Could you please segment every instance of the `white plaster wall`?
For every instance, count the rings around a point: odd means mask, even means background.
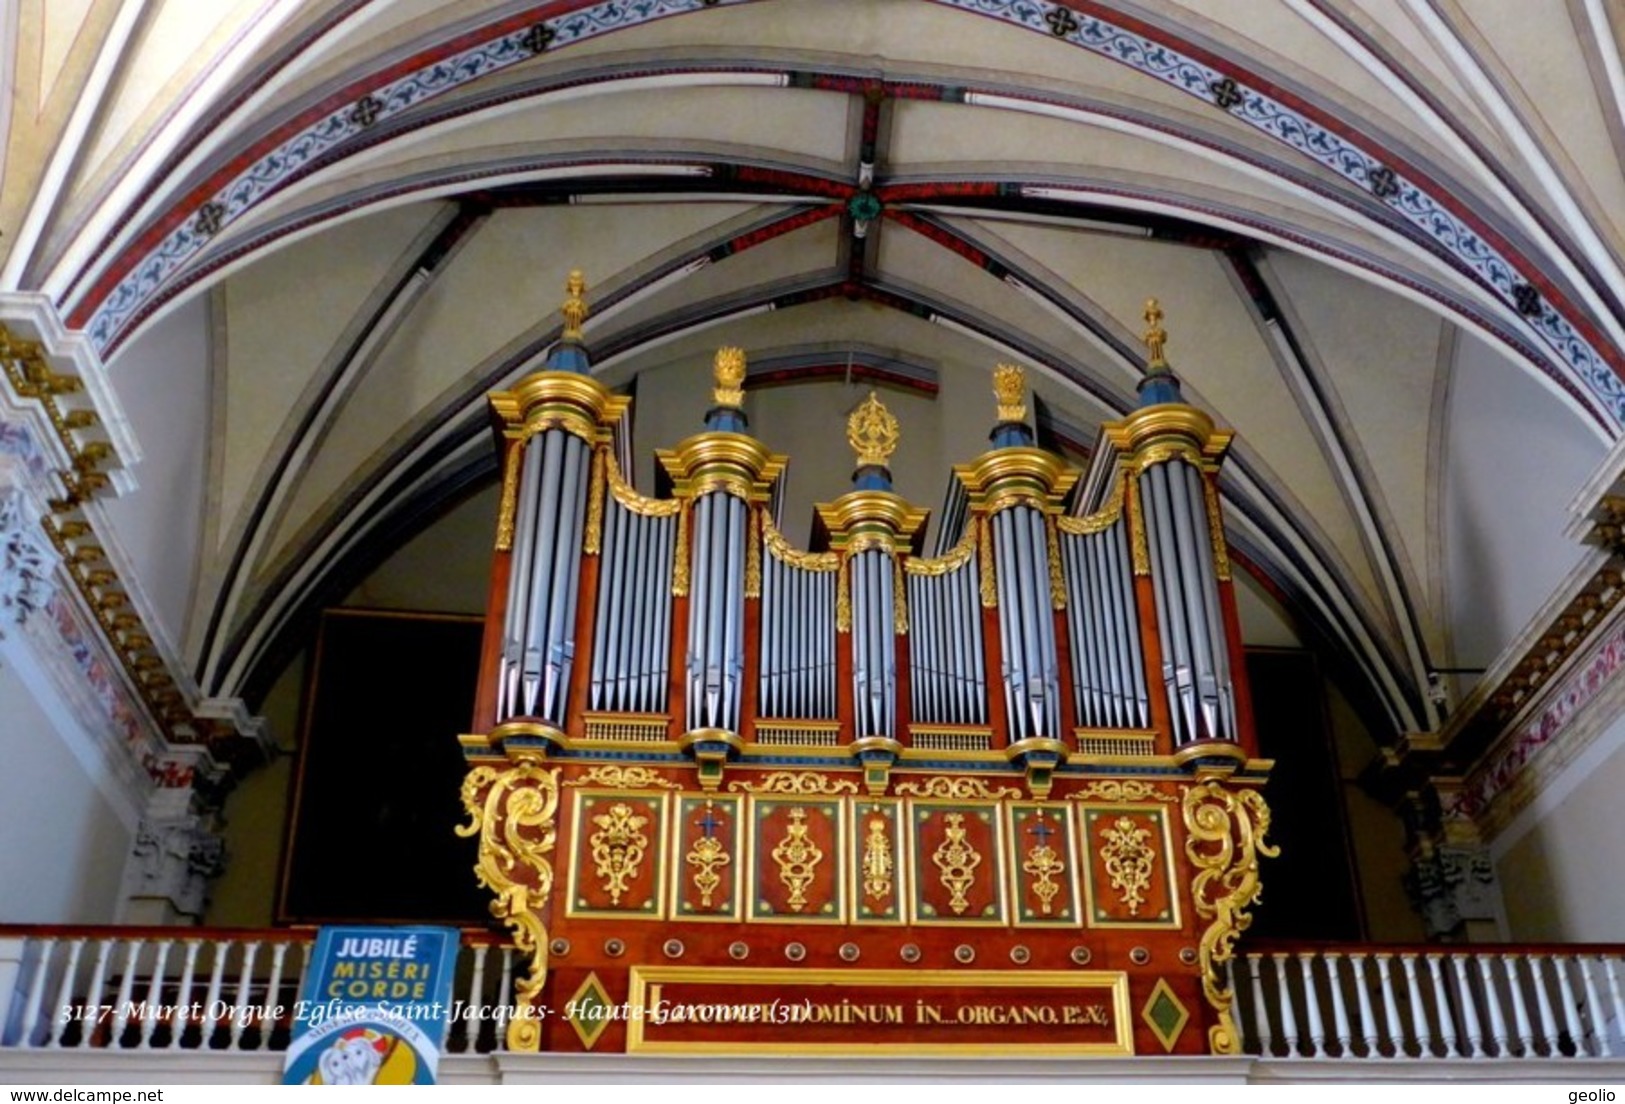
[[[105,515],[113,540],[124,553],[135,576],[122,581],[138,589],[148,604],[142,609],[158,620],[147,625],[176,648],[184,642],[185,623],[195,579],[203,513],[203,496],[208,465],[209,401],[209,298],[199,295],[164,318],[139,338],[110,365],[109,374],[144,456],[133,472],[139,485],[133,494],[105,500]]]
[[[0,772],[0,923],[109,923],[115,921],[122,872],[133,835],[56,731],[48,717],[10,663],[0,657],[0,762],[6,765]]]
[[[1605,456],[1603,443],[1544,386],[1474,337],[1464,334],[1458,347],[1447,414],[1442,528],[1447,577],[1448,613],[1457,667],[1488,667],[1534,615],[1579,558],[1583,548],[1562,535],[1569,520],[1568,502]]]
[[[1540,792],[1527,809],[1509,824],[1491,844],[1512,941],[1625,943],[1625,878],[1620,877],[1620,841],[1625,822],[1618,795],[1625,786],[1625,716],[1619,717]]]

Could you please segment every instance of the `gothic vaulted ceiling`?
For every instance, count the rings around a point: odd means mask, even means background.
[[[605,381],[672,401],[639,419],[640,451],[693,430],[704,397],[679,401],[717,344],[744,345],[758,379],[786,394],[872,381],[893,388],[939,472],[902,490],[935,505],[948,464],[979,452],[990,366],[1011,359],[1033,370],[1042,433],[1078,451],[1134,401],[1144,300],[1161,299],[1186,394],[1239,432],[1224,484],[1227,528],[1251,575],[1337,663],[1374,728],[1386,736],[1438,728],[1428,673],[1489,666],[1511,646],[1581,554],[1563,535],[1569,502],[1625,426],[1621,13],[1603,0],[1110,0],[457,0],[13,0],[3,28],[13,69],[0,212],[3,287],[13,300],[45,301],[106,365],[130,480],[106,512],[157,646],[195,698],[254,699],[314,608],[492,475],[482,395],[534,366],[561,324],[556,308],[567,269],[586,269],[595,313],[586,333]],[[764,439],[818,441],[787,399],[756,419]],[[840,493],[844,464],[802,463],[808,498]]]

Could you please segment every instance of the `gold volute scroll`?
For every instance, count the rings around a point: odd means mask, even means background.
[[[561,307],[564,323],[561,340],[580,342],[583,336],[582,327],[588,313],[588,307],[584,298],[585,286],[584,273],[579,269],[572,269],[569,274],[566,283],[566,298]]]
[[[1167,367],[1164,351],[1167,335],[1161,324],[1164,316],[1157,299],[1153,298],[1147,300],[1143,317],[1149,327],[1142,337],[1149,351],[1148,367]]]
[[[1209,921],[1198,945],[1203,992],[1220,1021],[1209,1030],[1209,1050],[1215,1054],[1241,1054],[1241,1039],[1233,1018],[1234,993],[1222,968],[1233,958],[1237,939],[1252,923],[1249,907],[1258,900],[1261,892],[1257,858],[1278,856],[1280,849],[1265,842],[1271,816],[1261,794],[1255,790],[1230,790],[1213,779],[1187,788],[1182,809],[1187,834],[1186,854],[1196,871],[1190,890],[1197,915]]]
[[[716,386],[713,392],[714,401],[720,406],[736,408],[742,406],[744,395],[742,386],[746,373],[746,358],[743,350],[736,347],[721,347],[715,355],[713,369]]]
[[[503,770],[487,764],[471,768],[463,783],[460,796],[471,823],[455,827],[458,836],[480,836],[475,876],[496,896],[490,905],[491,913],[513,930],[516,948],[531,961],[529,971],[516,985],[515,1004],[531,1013],[519,1015],[508,1024],[507,1048],[520,1053],[540,1050],[540,1021],[533,1009],[547,978],[548,936],[545,917],[555,877],[551,857],[556,845],[559,786],[559,768],[543,769],[537,759],[523,757]]]
[[[1008,364],[998,364],[994,371],[994,392],[997,402],[997,417],[1000,422],[1015,422],[1024,421],[1026,417],[1026,407],[1024,402],[1025,386],[1024,372],[1019,366]]]
[[[872,391],[854,411],[848,420],[847,439],[857,456],[857,466],[886,466],[900,439],[900,433],[898,421]]]

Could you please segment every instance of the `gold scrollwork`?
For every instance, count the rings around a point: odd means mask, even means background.
[[[1105,802],[1135,802],[1149,800],[1172,802],[1179,799],[1175,796],[1160,791],[1152,783],[1137,779],[1115,780],[1094,780],[1070,795],[1072,800],[1097,800]]]
[[[901,559],[893,555],[892,559],[893,573],[893,596],[894,630],[896,635],[903,636],[908,633],[909,623],[907,597],[904,573]]]
[[[978,540],[980,559],[980,569],[981,603],[984,608],[997,608],[997,598],[993,551],[989,522],[985,516],[979,519],[980,534]]]
[[[746,539],[746,559],[743,595],[747,598],[760,598],[762,593],[761,543],[758,537],[760,525],[753,519],[747,526]],[[755,509],[752,513],[753,518],[766,519],[766,509]]]
[[[788,565],[812,572],[828,572],[837,570],[840,566],[840,555],[834,552],[814,553],[794,549],[775,525],[770,514],[765,509],[762,513],[762,537],[767,550],[778,560]]]
[[[647,849],[648,839],[642,830],[648,823],[648,817],[637,814],[630,805],[617,801],[604,813],[592,817],[592,822],[599,829],[590,836],[588,841],[595,866],[595,871],[612,903],[618,905],[621,897],[626,892],[628,880],[636,877]]]
[[[689,511],[686,502],[677,499],[679,507],[672,582],[672,593],[674,597],[686,597],[689,592],[690,581],[689,554]]]
[[[949,906],[956,915],[963,914],[968,907],[967,891],[974,884],[976,868],[982,863],[982,857],[966,838],[966,831],[963,825],[964,815],[959,813],[949,813],[944,816],[944,838],[933,852],[932,861],[938,867],[941,884],[950,892]]]
[[[1125,476],[1126,490],[1129,508],[1130,541],[1133,575],[1148,576],[1150,572],[1147,536],[1137,479]]]
[[[834,779],[817,771],[773,771],[764,776],[760,782],[740,781],[729,783],[730,792],[746,792],[756,794],[824,795],[830,794],[858,793],[857,782],[846,779]]]
[[[604,451],[606,479],[611,493],[619,504],[634,513],[645,516],[658,517],[679,515],[685,504],[682,499],[655,499],[641,495],[627,481],[612,450]]]
[[[890,896],[893,885],[894,863],[891,846],[887,832],[887,822],[884,817],[877,815],[868,820],[861,866],[864,892],[867,897],[873,899],[884,899]]]
[[[850,633],[852,624],[852,609],[849,574],[843,561],[836,575],[836,632],[841,633]]]
[[[516,948],[531,959],[528,972],[516,985],[515,1000],[520,1006],[531,1007],[545,985],[548,963],[548,937],[542,910],[546,908],[555,877],[551,857],[557,842],[558,768],[544,769],[536,759],[522,759],[502,771],[490,766],[475,766],[465,778],[460,794],[471,823],[455,827],[461,837],[479,836],[478,860],[474,870],[479,881],[495,894],[489,910],[513,931]],[[535,1053],[540,1047],[540,1022],[536,1016],[519,1016],[509,1023],[507,1041],[510,1050]]]
[[[1022,792],[1018,787],[991,787],[981,778],[936,776],[919,782],[911,781],[900,783],[896,789],[899,794],[913,796],[958,799],[994,799],[1020,797]]]
[[[601,549],[604,503],[605,469],[608,447],[601,445],[594,449],[588,495],[588,509],[583,538],[583,553],[597,556]]]
[[[1102,844],[1099,853],[1112,888],[1118,891],[1120,899],[1131,915],[1137,916],[1150,886],[1156,853],[1146,841],[1150,836],[1149,830],[1137,826],[1130,817],[1122,816],[1101,829]]]
[[[1280,849],[1264,841],[1270,825],[1269,809],[1257,790],[1232,791],[1212,780],[1189,787],[1185,793],[1182,812],[1187,833],[1186,854],[1197,871],[1190,890],[1197,915],[1210,921],[1200,939],[1198,948],[1204,994],[1220,1021],[1209,1030],[1210,1051],[1215,1054],[1240,1054],[1240,1038],[1232,1016],[1234,994],[1222,968],[1233,956],[1236,941],[1252,922],[1248,909],[1260,896],[1258,856],[1275,857]]]
[[[731,864],[731,858],[721,841],[715,835],[705,834],[696,840],[685,856],[685,863],[693,868],[692,881],[701,896],[701,907],[710,909],[713,905],[715,892],[721,883],[720,868]],[[708,814],[713,810],[713,803],[708,800],[706,806]]]
[[[1219,580],[1231,580],[1231,567],[1224,533],[1217,487],[1204,478],[1203,483],[1203,494],[1206,504],[1210,538],[1214,557],[1215,573]]]
[[[1054,879],[1065,869],[1055,849],[1048,842],[1047,832],[1028,852],[1022,866],[1023,871],[1032,876],[1031,891],[1039,900],[1041,914],[1047,916],[1052,915],[1054,899],[1060,891],[1061,885]],[[1044,814],[1041,809],[1038,815],[1041,820]]]
[[[976,552],[978,527],[973,519],[965,528],[964,532],[955,546],[939,557],[931,558],[909,557],[904,562],[904,570],[911,575],[938,577],[952,573],[969,561]]]
[[[648,767],[624,767],[614,762],[600,766],[594,767],[586,773],[565,782],[565,786],[604,786],[618,790],[679,790],[683,788],[682,782],[674,782]]]
[[[792,911],[801,912],[807,905],[806,892],[814,879],[817,866],[821,863],[825,853],[808,837],[807,814],[805,808],[795,807],[790,810],[786,836],[774,847],[771,855],[779,869],[780,880],[788,891],[787,904]]]
[[[1052,608],[1058,611],[1065,610],[1067,597],[1058,540],[1056,521],[1053,515],[1046,515],[1045,524]]]
[[[1128,476],[1120,471],[1115,480],[1111,493],[1101,508],[1094,513],[1083,517],[1062,516],[1056,520],[1061,531],[1070,535],[1087,535],[1106,530],[1118,521],[1121,516]]]
[[[522,459],[526,444],[523,438],[509,444],[504,469],[495,550],[501,552],[511,551],[515,536],[515,524],[518,486]]]

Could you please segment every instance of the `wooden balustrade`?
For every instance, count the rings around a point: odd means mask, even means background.
[[[1557,1058],[1609,1058],[1625,1053],[1625,1006],[1620,993],[1625,974],[1625,947],[1610,945],[1412,945],[1274,944],[1249,946],[1230,963],[1246,1051],[1259,1056],[1290,1059],[1347,1058],[1378,1060],[1437,1058],[1504,1059]]]

